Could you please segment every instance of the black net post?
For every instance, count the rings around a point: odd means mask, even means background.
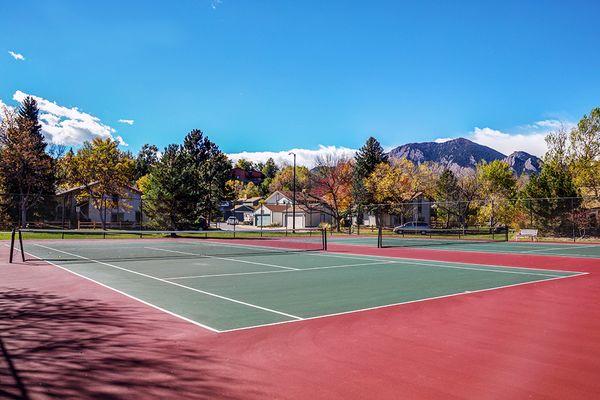
[[[11,232],[10,248],[9,259],[9,263],[12,263],[13,261],[14,245],[16,232],[16,228],[13,228]]]
[[[18,230],[17,234],[18,236],[20,249],[21,257],[23,264],[25,261],[25,254],[23,245],[22,234],[21,230]]]
[[[62,205],[61,224],[61,230],[64,230],[65,228],[65,215],[66,209],[66,195],[63,195],[62,198]],[[63,232],[62,239],[64,239],[64,234]]]

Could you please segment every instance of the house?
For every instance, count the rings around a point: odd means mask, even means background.
[[[277,204],[279,205],[292,204],[292,200],[293,196],[292,193],[280,191],[276,191],[271,194],[265,199],[265,204]]]
[[[133,228],[138,227],[143,223],[142,212],[142,192],[131,186],[122,187],[121,194],[103,195],[91,201],[88,191],[99,183],[94,182],[86,186],[81,186],[58,192],[56,196],[56,206],[55,215],[64,227],[77,228],[101,228],[104,219],[106,228]]]
[[[259,226],[278,226],[290,228],[294,225],[294,217],[295,219],[295,228],[299,229],[313,227],[318,227],[321,223],[331,223],[331,216],[318,207],[309,207],[297,204],[295,210],[295,214],[292,200],[290,194],[280,191],[276,191],[266,198],[263,204],[255,208],[253,216],[254,225]]]
[[[265,177],[262,172],[256,170],[252,170],[248,171],[238,167],[234,167],[231,171],[231,175],[232,179],[242,181],[240,182],[246,183],[251,182],[257,185],[261,184]]]
[[[235,216],[238,221],[245,224],[252,224],[253,221],[254,207],[250,205],[244,204],[239,204],[234,206],[232,211],[232,215]]]
[[[258,196],[254,197],[251,197],[246,199],[240,200],[237,202],[251,207],[257,207],[262,199],[262,197]]]
[[[394,227],[409,222],[423,222],[430,223],[431,215],[431,201],[421,193],[417,193],[410,202],[399,204],[396,210],[391,212],[383,212],[381,216],[381,224],[385,227]],[[373,210],[363,212],[362,225],[369,226],[376,226],[376,212]],[[357,224],[356,216],[351,219],[353,224]]]

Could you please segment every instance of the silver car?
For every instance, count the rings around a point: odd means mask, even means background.
[[[425,222],[408,222],[394,228],[393,232],[397,234],[412,233],[416,233],[427,234],[430,228],[429,224]]]

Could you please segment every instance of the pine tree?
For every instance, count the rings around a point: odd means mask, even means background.
[[[373,195],[367,191],[364,182],[367,177],[373,172],[378,164],[388,162],[388,157],[379,142],[374,137],[369,137],[364,145],[359,150],[355,156],[355,162],[353,176],[353,196],[355,204],[361,209],[365,206],[374,203]],[[361,218],[361,214],[357,223],[362,223]]]
[[[137,180],[150,172],[150,168],[158,162],[158,149],[156,145],[144,144],[140,150],[135,160],[134,173],[134,180],[138,181]]]
[[[5,115],[0,132],[0,140],[3,145],[1,156],[0,172],[5,190],[12,195],[8,211],[12,216],[13,220],[19,220],[22,227],[26,225],[29,211],[41,212],[44,204],[52,200],[55,188],[55,162],[46,152],[46,144],[38,118],[39,110],[36,101],[30,97],[26,97],[15,115]]]

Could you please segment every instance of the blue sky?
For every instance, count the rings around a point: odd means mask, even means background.
[[[12,107],[26,93],[48,101],[46,121],[50,139],[72,144],[95,135],[121,136],[134,152],[146,141],[162,146],[181,140],[191,128],[200,128],[227,153],[316,149],[321,145],[355,149],[371,134],[386,146],[461,136],[469,137],[507,152],[517,145],[538,153],[544,150],[539,138],[560,123],[571,124],[600,103],[599,1],[406,2],[177,0],[168,1],[40,1],[0,2],[0,101]]]

